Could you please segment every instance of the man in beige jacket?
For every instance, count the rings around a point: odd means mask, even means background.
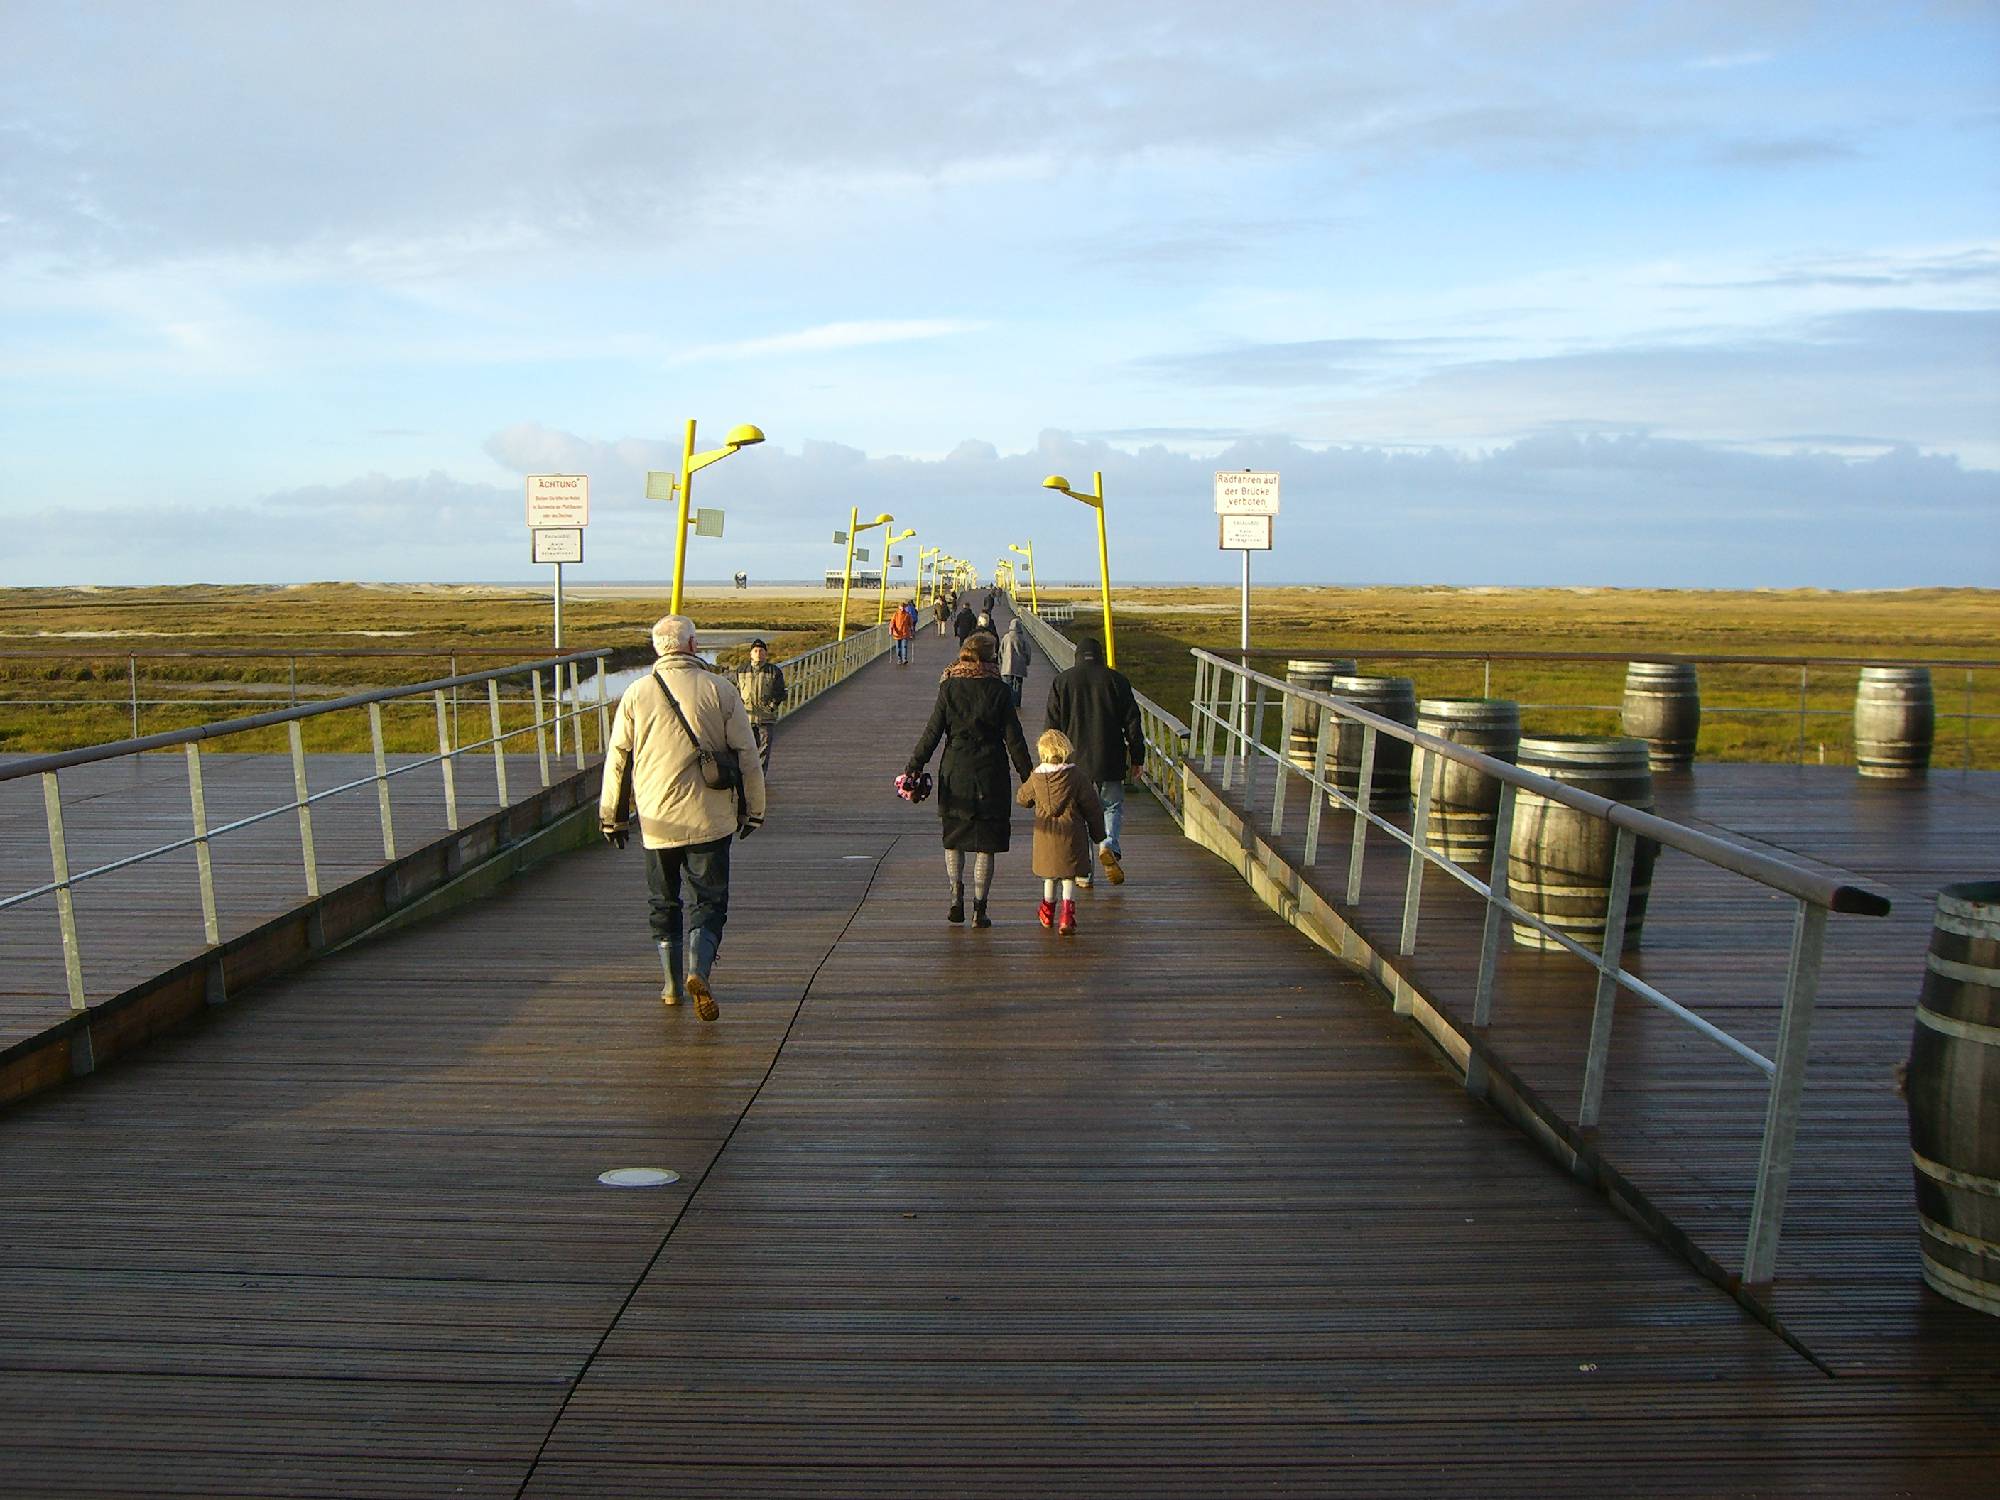
[[[727,917],[731,838],[747,837],[762,825],[766,806],[765,779],[742,698],[728,679],[710,672],[697,654],[695,625],[685,616],[668,615],[653,626],[654,670],[627,688],[619,701],[600,801],[600,827],[606,838],[623,849],[636,815],[646,860],[652,934],[659,948],[665,981],[661,1000],[673,1006],[684,992],[704,1022],[719,1014],[708,980]],[[737,750],[743,783],[740,791],[710,789],[698,766],[696,739],[702,748]],[[683,964],[681,878],[685,873],[691,894],[690,936]]]

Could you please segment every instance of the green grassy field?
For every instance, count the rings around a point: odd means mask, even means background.
[[[2000,662],[2000,591],[1944,589],[1873,593],[1411,588],[1401,589],[1278,588],[1252,591],[1251,641],[1263,671],[1282,677],[1284,656],[1327,657],[1363,651],[1608,652],[1611,662],[1439,661],[1414,656],[1361,660],[1363,673],[1413,677],[1419,697],[1493,695],[1519,700],[1528,732],[1615,733],[1626,661],[1660,654],[1973,659]],[[1236,589],[1140,589],[1113,597],[1119,664],[1145,694],[1185,719],[1193,686],[1190,646],[1233,654],[1240,630]],[[1700,669],[1703,716],[1698,755],[1709,760],[1790,761],[1800,754],[1801,667],[1704,665]],[[2000,670],[1936,669],[1932,673],[1939,717],[1933,765],[2000,768]],[[1850,765],[1856,667],[1807,666],[1803,747],[1807,761]],[[1095,593],[1043,590],[1078,606],[1073,633],[1101,634]]]
[[[323,583],[311,586],[0,590],[0,670],[0,749],[15,753],[66,748],[130,735],[129,674],[137,663],[143,707],[139,726],[146,734],[282,704],[448,675],[548,655],[550,605],[545,591]],[[1253,592],[1252,641],[1268,671],[1282,676],[1282,657],[1427,650],[1610,652],[1614,662],[1437,661],[1395,656],[1362,662],[1362,671],[1414,677],[1420,696],[1496,695],[1522,701],[1526,726],[1552,732],[1614,731],[1626,660],[1659,654],[2000,659],[2000,591],[1932,590],[1874,593],[1402,588],[1270,588]],[[1238,631],[1235,589],[1121,589],[1115,600],[1119,664],[1148,696],[1185,718],[1193,681],[1190,646],[1233,652]],[[1706,759],[1789,761],[1800,752],[1798,666],[1710,666],[1701,669],[1704,714],[1699,754]],[[686,606],[704,629],[757,629],[780,660],[833,638],[838,600],[823,594],[701,591]],[[1933,671],[1939,714],[1936,766],[1965,763],[1965,708],[1994,718],[1972,723],[1971,764],[2000,769],[2000,671]],[[619,648],[643,660],[648,627],[667,607],[660,597],[571,597],[564,612],[569,646]],[[1805,758],[1850,763],[1854,667],[1807,668]],[[311,723],[306,740],[314,751],[366,748],[366,715],[351,712]],[[388,710],[392,747],[435,749],[434,713],[427,702]],[[1078,605],[1077,633],[1097,629],[1096,594],[1047,588],[1042,594]],[[218,743],[215,749],[281,749],[282,730]],[[853,628],[873,624],[876,600],[856,595],[849,608]],[[480,735],[464,717],[478,706],[461,699],[462,739]],[[526,706],[508,709],[508,728],[525,720]],[[170,653],[228,652],[212,659]]]
[[[551,604],[546,591],[324,584],[306,586],[0,590],[0,752],[54,751],[131,735],[131,682],[137,673],[141,733],[148,734],[309,700],[449,675],[550,656]],[[703,628],[760,630],[779,659],[810,649],[836,635],[837,597],[784,598],[719,591],[694,598],[686,606]],[[619,648],[645,660],[650,626],[667,608],[665,598],[579,598],[565,602],[565,644],[568,649]],[[436,749],[433,710],[420,703],[387,709],[385,727],[393,749]],[[356,711],[310,722],[305,734],[312,750],[356,750],[368,747],[367,716]],[[283,729],[216,742],[217,750],[272,750],[286,743]],[[876,600],[854,598],[848,617],[856,629],[874,623]],[[527,720],[528,710],[509,707],[506,724]],[[506,685],[510,694],[527,692],[525,677]],[[727,664],[746,655],[739,647],[720,654]]]

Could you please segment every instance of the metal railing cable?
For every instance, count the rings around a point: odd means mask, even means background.
[[[1303,858],[1308,868],[1319,860],[1322,808],[1332,806],[1352,814],[1345,903],[1360,903],[1369,831],[1379,831],[1410,851],[1398,951],[1404,957],[1417,952],[1424,870],[1438,868],[1486,902],[1471,1022],[1477,1032],[1492,1024],[1501,941],[1508,924],[1534,930],[1540,943],[1582,959],[1598,976],[1577,1123],[1586,1129],[1598,1123],[1607,1073],[1615,996],[1621,989],[1657,1007],[1760,1070],[1770,1080],[1743,1271],[1746,1283],[1768,1283],[1773,1273],[1805,1077],[1807,1043],[1829,913],[1883,916],[1891,907],[1880,891],[1766,854],[1544,776],[1362,709],[1348,700],[1299,687],[1212,652],[1196,649],[1191,757],[1215,772],[1225,793],[1235,784],[1245,820],[1255,817],[1257,766],[1273,763],[1269,826],[1273,838],[1283,835],[1288,786],[1295,777],[1306,784],[1309,801]],[[1792,899],[1795,907],[1775,1058],[1768,1058],[1624,968],[1622,951],[1640,841],[1679,851]],[[1595,953],[1510,898],[1511,840],[1517,795],[1524,792],[1606,823],[1615,831],[1602,946]],[[1430,846],[1427,824],[1445,763],[1455,762],[1499,783],[1490,861],[1485,879]],[[1423,753],[1409,829],[1403,829],[1370,808],[1378,745],[1385,735]],[[1361,730],[1352,796],[1331,773],[1337,724]],[[1307,709],[1318,724],[1310,768],[1286,753]],[[1476,1050],[1468,1064],[1467,1088],[1484,1091],[1484,1064]],[[1278,744],[1264,744],[1267,716],[1275,703],[1279,717]]]

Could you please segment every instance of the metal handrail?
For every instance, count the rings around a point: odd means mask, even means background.
[[[1716,665],[1942,667],[1975,670],[2000,669],[2000,659],[1966,659],[1941,657],[1752,655],[1656,651],[1569,651],[1379,647],[1358,648],[1345,647],[1316,649],[1310,654],[1373,660],[1409,659],[1474,661],[1493,660],[1616,662],[1642,661],[1673,664]],[[1307,653],[1297,649],[1255,647],[1232,654],[1257,658],[1298,658]]]
[[[298,817],[306,898],[319,897],[319,873],[311,810],[315,804],[372,784],[376,786],[384,862],[397,858],[389,781],[434,765],[441,768],[447,828],[460,829],[454,761],[468,750],[493,749],[497,802],[508,807],[506,741],[533,733],[542,788],[551,786],[548,730],[555,729],[557,755],[562,753],[562,725],[571,725],[576,769],[587,767],[582,718],[593,713],[597,719],[600,756],[609,735],[602,671],[595,705],[582,704],[579,667],[585,661],[601,662],[613,653],[601,649],[351,695],[342,698],[24,759],[0,768],[0,783],[40,777],[51,856],[51,881],[0,900],[0,912],[51,893],[56,897],[69,1003],[74,1012],[87,1008],[73,890],[78,884],[192,847],[196,852],[205,941],[211,948],[221,944],[221,934],[210,846],[215,838],[292,812]],[[65,770],[176,747],[185,750],[193,834],[75,873],[70,869],[59,776]],[[214,828],[208,826],[201,749],[206,741],[280,725],[289,731],[295,798]],[[358,707],[368,711],[374,773],[316,792],[310,791],[301,725],[307,720]],[[438,753],[390,767],[384,745],[382,705],[429,696],[437,723]],[[485,684],[492,733],[484,739],[453,745],[446,693]],[[526,674],[533,708],[533,724],[510,730],[503,723],[500,680]],[[542,673],[547,670],[555,690],[552,713],[545,702]],[[574,709],[565,709],[561,682],[566,670]]]
[[[608,657],[612,651],[600,649],[402,686],[373,690],[265,713],[31,757],[0,767],[0,782],[96,762],[296,722],[329,713],[452,688],[496,681],[500,678],[553,669]]]
[[[1298,776],[1311,787],[1304,863],[1317,863],[1321,805],[1333,805],[1354,814],[1345,904],[1360,902],[1368,829],[1380,829],[1411,852],[1398,953],[1416,952],[1424,869],[1437,867],[1484,898],[1487,906],[1471,1025],[1478,1031],[1490,1025],[1502,931],[1508,922],[1527,926],[1590,965],[1599,976],[1577,1123],[1585,1129],[1597,1125],[1608,1067],[1614,1000],[1621,988],[1665,1010],[1771,1078],[1743,1275],[1753,1285],[1772,1279],[1806,1068],[1806,1052],[1828,912],[1883,916],[1891,909],[1888,896],[1864,882],[1833,877],[1551,779],[1361,708],[1347,699],[1304,688],[1208,650],[1195,649],[1194,718],[1206,767],[1212,770],[1221,736],[1221,789],[1228,792],[1240,766],[1243,813],[1254,815],[1256,762],[1273,761],[1271,836],[1282,834],[1288,778]],[[1624,930],[1637,851],[1643,838],[1792,897],[1796,907],[1776,1058],[1768,1058],[1623,968]],[[1595,954],[1508,897],[1515,799],[1522,791],[1571,808],[1617,829],[1602,948]],[[1428,816],[1436,781],[1446,760],[1467,766],[1500,783],[1489,875],[1485,880],[1428,846]],[[1408,832],[1369,809],[1377,743],[1384,734],[1424,754]],[[1334,726],[1343,719],[1362,730],[1354,796],[1344,793],[1327,771]],[[1285,755],[1297,708],[1317,710],[1318,734],[1310,770]],[[1280,715],[1279,747],[1263,744],[1266,713],[1275,693]],[[1483,1093],[1486,1064],[1475,1049],[1467,1066],[1467,1088]],[[1399,991],[1396,1009],[1409,1014],[1409,1000]]]

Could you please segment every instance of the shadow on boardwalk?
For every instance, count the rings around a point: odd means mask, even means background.
[[[483,904],[326,961],[123,1068],[52,1094],[0,1119],[0,1493],[19,1494],[555,1495],[1973,1493],[2000,1454],[1987,1371],[1963,1383],[1828,1378],[1550,1164],[1463,1091],[1363,985],[1274,918],[1143,798],[1130,801],[1129,884],[1086,897],[1081,935],[1065,943],[1035,926],[1025,823],[999,870],[990,933],[948,926],[935,817],[889,789],[927,710],[944,647],[931,633],[907,670],[883,659],[782,729],[769,826],[738,850],[716,1025],[659,1006],[637,856],[593,850],[560,859]],[[600,1188],[600,1170],[668,1165],[683,1181],[651,1192]]]

